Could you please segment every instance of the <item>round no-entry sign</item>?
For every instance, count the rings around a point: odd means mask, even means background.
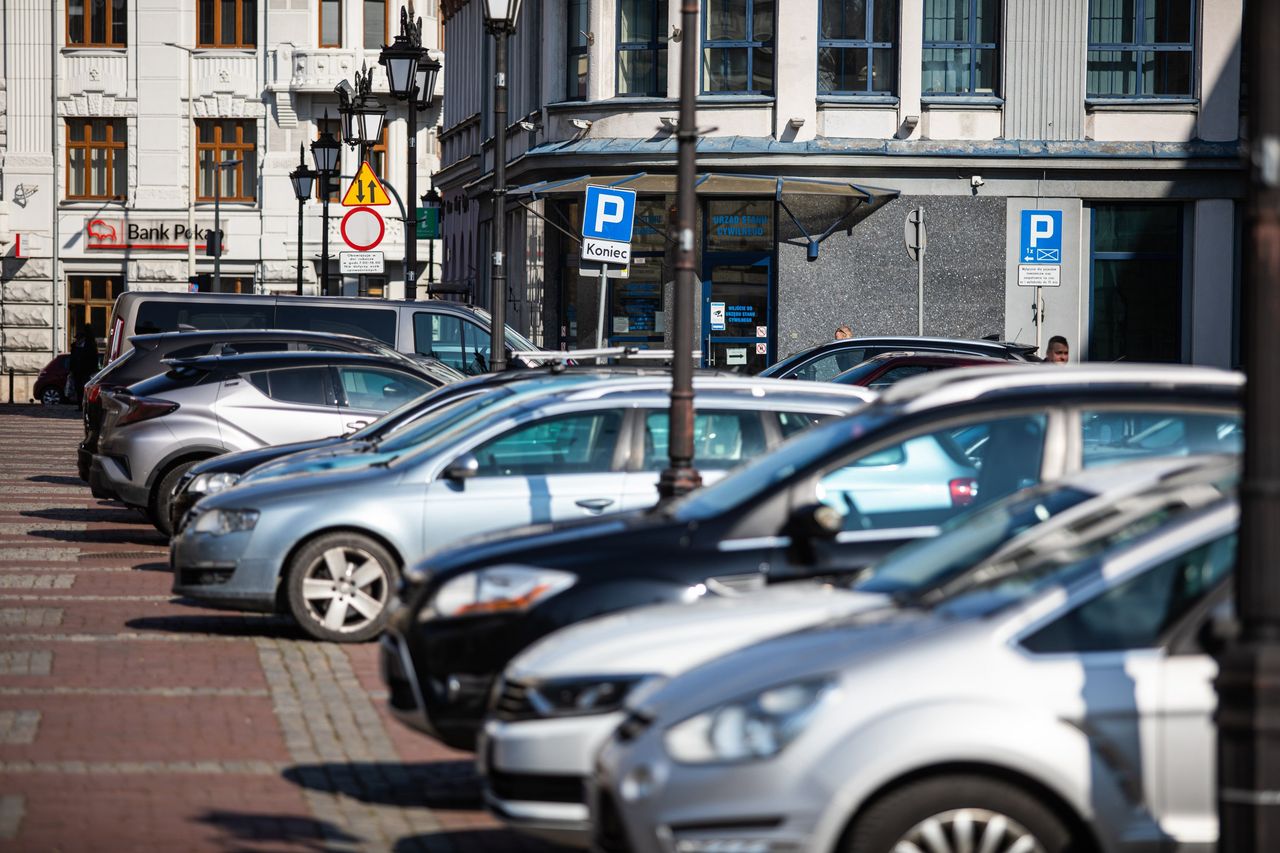
[[[378,246],[385,235],[385,223],[380,214],[372,208],[367,206],[353,207],[343,218],[340,227],[340,233],[345,243],[354,251],[368,251]]]

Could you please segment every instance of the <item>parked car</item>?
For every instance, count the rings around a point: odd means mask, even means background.
[[[900,548],[869,571],[836,576],[823,583],[785,582],[737,595],[704,595],[695,602],[655,605],[586,621],[550,635],[514,658],[493,695],[478,750],[485,774],[485,800],[491,811],[515,828],[558,842],[587,847],[590,837],[585,791],[595,754],[625,717],[622,708],[626,696],[754,643],[863,611],[892,606],[921,606],[986,574],[1033,563],[1066,549],[1079,558],[1141,534],[1178,513],[1200,508],[1232,491],[1239,471],[1232,457],[1203,457],[1194,459],[1162,459],[1086,471],[1023,491],[948,521],[937,538]]]
[[[612,376],[669,376],[669,369],[639,365],[569,366],[558,365],[490,374],[465,379],[429,393],[353,433],[309,441],[270,446],[225,454],[205,460],[186,472],[175,487],[171,508],[171,528],[176,531],[182,518],[201,498],[233,486],[252,470],[261,468],[256,475],[269,476],[274,468],[266,467],[287,458],[290,465],[308,462],[303,455],[313,452],[333,455],[349,451],[375,451],[383,438],[415,424],[415,434],[402,434],[406,445],[433,436],[441,426],[424,422],[428,416],[457,401],[493,392],[499,400],[524,389],[516,387],[528,382],[538,382],[540,387],[547,387],[554,382],[576,381],[578,377],[600,379]],[[710,371],[699,371],[699,375],[717,375]]]
[[[586,618],[649,603],[682,600],[700,586],[755,584],[761,576],[812,576],[867,566],[904,542],[935,535],[939,525],[965,509],[1106,460],[1103,447],[1086,450],[1080,441],[1081,421],[1097,411],[1128,421],[1168,420],[1182,440],[1145,448],[1148,456],[1177,456],[1208,452],[1239,452],[1239,433],[1216,430],[1240,423],[1241,375],[1213,369],[1165,366],[1083,365],[1049,371],[1040,367],[979,368],[934,373],[900,382],[855,415],[818,425],[728,477],[653,512],[511,532],[433,554],[406,572],[401,607],[391,620],[382,660],[394,714],[456,748],[472,748],[488,695],[510,659],[540,637]],[[977,476],[958,476],[949,464],[895,492],[892,485],[904,466],[916,465],[911,443],[923,438],[945,448],[949,459],[957,448],[974,447],[968,463]]]
[[[202,500],[171,544],[175,593],[224,607],[257,610],[286,609],[312,637],[359,642],[380,632],[402,565],[463,536],[519,525],[588,517],[655,504],[658,474],[665,462],[669,378],[614,378],[537,393],[528,392],[455,424],[421,444],[400,445],[390,435],[369,458],[324,459],[294,474],[250,482]],[[759,454],[820,419],[848,412],[866,403],[869,391],[820,385],[810,388],[755,379],[700,377],[694,380],[700,411],[695,422],[695,448],[708,479]]]
[[[1020,362],[966,354],[922,351],[899,351],[873,356],[849,370],[838,374],[828,381],[840,384],[855,385],[881,391],[906,378],[939,370],[967,367],[986,367],[1016,364]]]
[[[102,412],[99,396],[103,389],[121,389],[167,370],[166,359],[192,358],[205,355],[242,354],[283,351],[312,351],[363,352],[394,358],[408,358],[383,342],[344,334],[268,329],[204,331],[173,332],[133,336],[129,341],[130,347],[91,378],[85,387],[83,416],[85,436],[79,447],[77,458],[80,477],[87,482],[91,460],[97,449]],[[445,384],[462,378],[461,374],[438,362],[424,360],[419,362]]]
[[[1216,620],[1229,608],[1238,510],[1229,496],[1193,512],[1178,514],[1148,533],[1080,557],[1068,549],[1032,566],[1011,565],[927,606],[862,614],[760,643],[698,667],[628,703],[626,720],[599,753],[589,798],[597,848],[606,851],[735,850],[875,851],[983,849],[1045,851],[1214,850],[1217,840],[1216,796]]]
[[[470,376],[488,371],[490,339],[490,316],[483,310],[441,300],[401,301],[361,298],[128,291],[117,297],[107,347],[109,361],[124,353],[133,335],[179,330],[286,329],[347,334],[381,341],[404,353],[431,356]],[[538,348],[508,326],[505,339],[510,353],[535,352]]]
[[[167,373],[119,390],[101,392],[104,411],[98,450],[91,461],[90,484],[96,496],[115,498],[144,511],[159,530],[170,533],[172,491],[186,470],[208,457],[235,450],[338,434],[361,428],[386,412],[425,393],[440,381],[411,361],[365,354],[330,352],[278,352],[250,355],[210,356],[174,361]]]
[[[1020,362],[1037,361],[1035,345],[996,341],[904,336],[900,337],[859,337],[830,341],[793,354],[762,371],[761,376],[818,381],[827,381],[875,356],[893,352],[933,352],[975,355]]]
[[[44,405],[56,405],[75,401],[67,399],[65,391],[69,372],[70,355],[65,353],[58,355],[42,368],[38,374],[32,389],[32,397]]]

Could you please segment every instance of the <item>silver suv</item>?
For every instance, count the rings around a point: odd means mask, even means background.
[[[444,383],[411,360],[362,354],[327,352],[288,352],[186,359],[172,362],[170,371],[121,390],[102,392],[104,414],[98,448],[90,464],[90,482],[95,491],[144,510],[157,528],[167,535],[171,532],[170,509],[174,484],[197,462],[223,453],[340,434],[359,429],[386,412]]]

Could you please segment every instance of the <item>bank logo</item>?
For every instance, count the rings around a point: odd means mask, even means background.
[[[86,233],[88,241],[91,247],[100,246],[119,246],[119,240],[116,222],[100,219],[91,219],[86,224]]]

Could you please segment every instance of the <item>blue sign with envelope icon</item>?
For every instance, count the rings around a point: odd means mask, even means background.
[[[1020,243],[1019,262],[1023,264],[1062,264],[1062,210],[1025,209],[1021,213]]]

